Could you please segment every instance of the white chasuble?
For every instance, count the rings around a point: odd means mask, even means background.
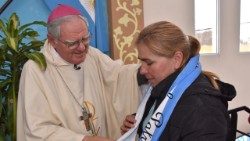
[[[37,64],[30,60],[25,64],[20,81],[20,85],[18,103],[17,132],[17,141],[38,141],[42,140],[51,141],[81,141],[85,135],[91,135],[91,132],[86,130],[84,121],[80,119],[82,116],[82,107],[87,108],[87,111],[91,113],[91,120],[95,129],[99,133],[96,135],[117,139],[120,135],[120,127],[125,116],[136,112],[140,97],[140,91],[138,87],[136,74],[137,76],[138,65],[124,65],[119,61],[113,61],[107,56],[103,54],[97,49],[90,47],[88,53],[84,62],[77,66],[82,68],[78,70],[74,69],[73,65],[63,60],[46,41],[43,51],[47,62],[47,67],[46,71],[41,71]]]

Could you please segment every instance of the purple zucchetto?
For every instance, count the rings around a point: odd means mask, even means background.
[[[48,24],[57,19],[65,16],[72,15],[81,15],[80,11],[70,6],[62,4],[59,4],[56,8],[52,10],[51,14],[49,15],[47,23],[48,23]]]

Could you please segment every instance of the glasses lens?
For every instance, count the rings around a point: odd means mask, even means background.
[[[64,42],[60,40],[60,41],[66,45],[69,49],[74,49],[80,46],[80,42],[81,43],[86,46],[88,43],[89,45],[90,39],[90,33],[88,33],[88,35],[79,40],[72,42],[68,42],[66,41]]]
[[[87,38],[82,38],[81,42],[84,44],[88,44],[90,42],[90,38],[89,37]]]
[[[73,49],[77,47],[78,45],[79,47],[79,44],[76,40],[75,42],[69,43],[67,44],[68,48]]]

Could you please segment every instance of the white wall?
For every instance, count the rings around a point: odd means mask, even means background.
[[[250,107],[250,93],[248,88],[250,85],[250,53],[239,53],[239,30],[240,8],[240,0],[220,0],[220,40],[220,54],[216,55],[205,55],[201,56],[201,61],[203,70],[208,70],[217,73],[223,81],[228,82],[232,84],[236,87],[237,92],[237,96],[233,101],[229,103],[229,109],[235,108],[244,105]],[[162,20],[167,20],[172,22],[181,27],[186,34],[194,35],[194,0],[144,0],[144,18],[145,26],[154,22]],[[240,112],[238,122],[238,129],[245,132],[250,132],[250,127],[248,123],[247,119],[249,115],[245,112]]]

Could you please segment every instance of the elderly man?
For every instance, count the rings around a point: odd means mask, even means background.
[[[53,10],[48,19],[48,39],[45,43],[42,51],[46,58],[47,66],[45,71],[40,70],[36,63],[30,60],[24,66],[20,81],[20,84],[17,121],[17,141],[39,141],[43,140],[50,141],[69,141],[108,140],[102,137],[116,139],[119,135],[119,127],[126,114],[134,113],[138,105],[138,95],[139,91],[136,77],[138,65],[124,65],[118,61],[114,61],[98,50],[89,46],[91,36],[88,31],[87,22],[81,15],[79,11],[67,5],[60,5]]]

